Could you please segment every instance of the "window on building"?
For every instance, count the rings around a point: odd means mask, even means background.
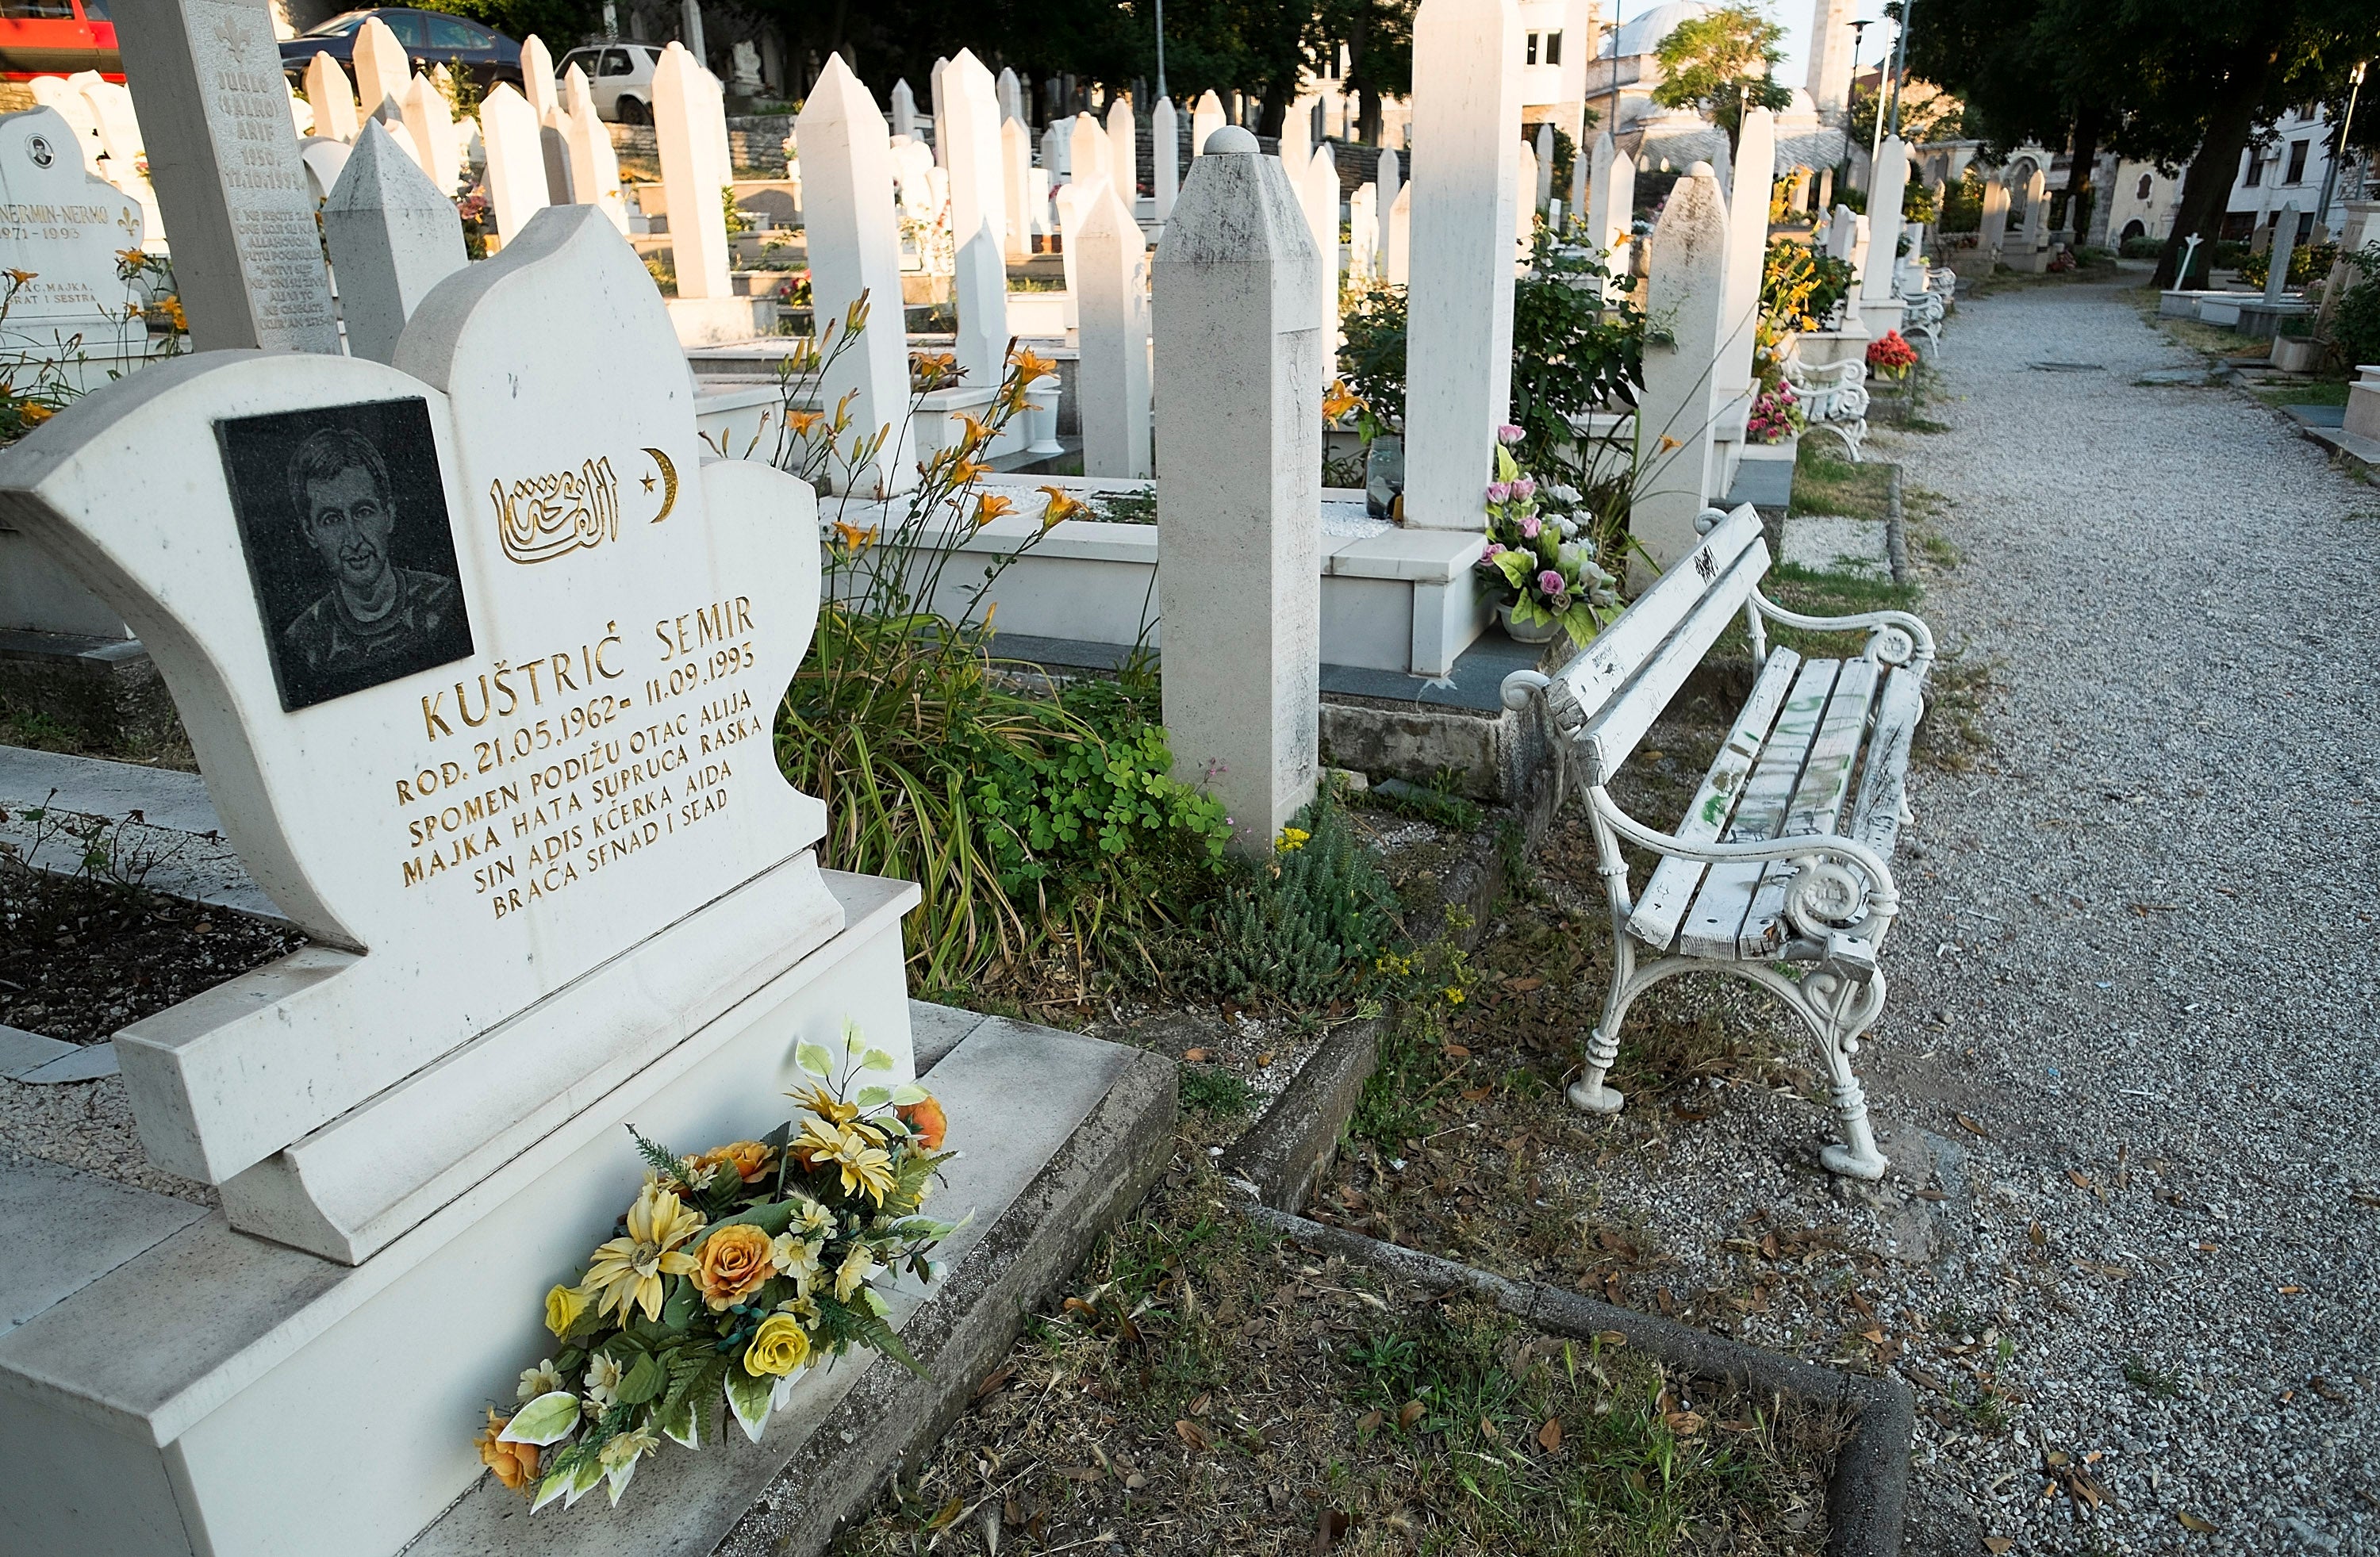
[[[2151,175],[2143,174],[2139,178],[2136,193],[2137,199],[2144,201],[2150,199],[2153,187],[2153,178]]]
[[[1544,34],[1543,63],[1552,66],[1561,65],[1561,54],[1562,30],[1555,30]]]
[[[2301,139],[2290,143],[2287,174],[2284,182],[2295,185],[2303,181],[2311,141]]]
[[[1530,31],[1525,34],[1525,43],[1524,65],[1534,66],[1539,63],[1540,35],[1537,31]]]
[[[2264,164],[2261,149],[2252,145],[2247,151],[2248,160],[2243,183],[2245,187],[2260,187],[2262,180]]]

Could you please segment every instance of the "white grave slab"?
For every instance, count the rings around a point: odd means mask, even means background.
[[[0,334],[8,350],[66,364],[65,344],[77,339],[95,357],[144,353],[147,330],[125,314],[130,291],[119,278],[117,252],[140,247],[144,222],[140,203],[107,181],[87,171],[69,122],[54,108],[42,107],[0,117],[0,269],[30,272],[31,278],[14,289]]]

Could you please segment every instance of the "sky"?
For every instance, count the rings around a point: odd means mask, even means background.
[[[1768,16],[1785,28],[1785,60],[1777,67],[1776,78],[1792,88],[1805,85],[1807,68],[1806,49],[1814,0],[1755,0]],[[1876,22],[1863,31],[1858,61],[1863,71],[1876,63],[1881,49],[1892,39],[1892,25],[1883,19],[1883,0],[1857,0],[1852,13],[1855,19],[1873,18]],[[1622,22],[1652,8],[1660,0],[1618,0],[1616,19]]]

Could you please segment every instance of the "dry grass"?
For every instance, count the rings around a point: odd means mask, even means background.
[[[842,1557],[1083,1551],[1159,1553],[1515,1553],[1814,1552],[1824,1549],[1823,1484],[1843,1427],[1829,1415],[1723,1394],[1603,1342],[1549,1338],[1470,1300],[1439,1302],[1366,1269],[1313,1256],[1234,1216],[1194,1133],[1167,1181],[1138,1217],[1111,1238],[1058,1313],[1039,1318],[931,1457],[836,1545]]]

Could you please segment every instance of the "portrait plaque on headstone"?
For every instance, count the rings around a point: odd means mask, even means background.
[[[216,428],[245,559],[254,588],[283,708],[290,712],[469,656],[473,646],[426,402],[415,397],[220,421]]]

